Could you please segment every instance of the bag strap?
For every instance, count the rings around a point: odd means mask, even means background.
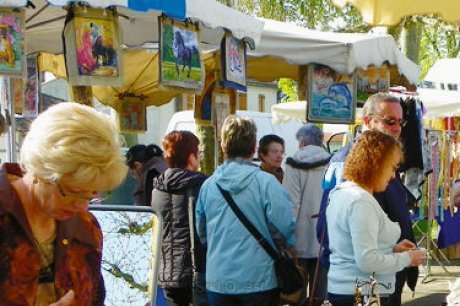
[[[220,185],[216,183],[217,186],[226,201],[234,213],[237,217],[250,233],[273,260],[277,260],[280,256],[278,252],[272,247],[266,239],[248,219],[236,204],[229,192],[223,189]]]

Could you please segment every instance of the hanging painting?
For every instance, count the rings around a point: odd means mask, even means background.
[[[355,120],[356,104],[356,78],[355,73],[349,75],[338,73],[328,66],[317,64],[310,64],[308,68],[308,92],[307,115],[307,121],[311,122],[326,123],[353,124]]]
[[[40,83],[38,70],[38,66],[37,62],[38,54],[27,55],[27,76],[26,83],[24,91],[23,117],[28,118],[36,118],[38,114],[39,110],[39,101]]]
[[[88,7],[76,6],[72,6],[69,14],[73,13],[74,17],[67,22],[64,30],[65,54],[67,70],[70,84],[74,86],[90,86],[94,85],[109,86],[121,86],[123,83],[123,64],[120,43],[120,35],[118,25],[118,14],[112,9],[97,9]]]
[[[21,114],[23,113],[24,99],[24,79],[22,78],[10,78],[10,87],[12,102],[14,105],[14,109],[16,114]]]
[[[25,72],[25,61],[23,37],[24,29],[24,11],[22,10],[18,11],[1,7],[0,12],[0,75],[19,76],[23,76]]]
[[[146,131],[146,108],[144,102],[140,98],[136,97],[124,97],[120,102],[119,111],[119,119],[120,129],[122,132],[135,133],[142,133]]]
[[[223,73],[223,81],[222,83],[223,87],[229,87],[238,90],[242,91],[246,91],[246,60],[245,45],[243,41],[233,37],[231,33],[227,31],[223,39],[221,48]]]
[[[164,84],[198,91],[202,91],[204,86],[204,78],[205,76],[203,64],[200,55],[200,31],[198,25],[184,22],[180,22],[166,17],[159,17],[160,29],[160,82]]]
[[[387,65],[382,65],[381,67],[371,66],[366,70],[358,68],[357,73],[357,97],[359,101],[366,101],[368,97],[372,94],[379,92],[387,92],[389,88],[390,84],[390,73],[389,69]]]

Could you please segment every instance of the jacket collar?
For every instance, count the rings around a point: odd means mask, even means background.
[[[13,163],[4,163],[0,169],[0,216],[3,215],[8,214],[14,217],[32,242],[34,238],[30,227],[22,204],[16,191],[11,183],[11,178],[15,176],[19,178],[24,175],[24,171],[20,168],[19,164]],[[69,241],[74,239],[98,248],[99,243],[90,231],[88,224],[91,220],[91,214],[88,212],[70,218],[57,224],[58,229],[57,238],[67,239]]]

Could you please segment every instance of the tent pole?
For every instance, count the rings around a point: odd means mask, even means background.
[[[8,123],[7,142],[7,160],[10,162],[17,162],[16,141],[16,128],[15,111],[15,107],[12,101],[12,91],[10,78],[6,78],[5,82],[6,86],[5,90],[7,91],[5,96],[7,101],[6,102],[8,107],[5,111],[6,118]]]

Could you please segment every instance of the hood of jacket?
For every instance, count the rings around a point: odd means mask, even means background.
[[[169,168],[153,180],[153,188],[170,193],[192,187],[196,185],[200,185],[206,180],[207,176],[199,172],[197,172],[179,168]]]
[[[301,148],[295,153],[293,157],[287,158],[286,163],[294,168],[305,169],[311,169],[328,164],[331,156],[323,147],[311,145],[309,145]]]
[[[255,164],[251,162],[243,160],[228,160],[216,170],[213,176],[216,182],[224,189],[232,193],[237,193],[246,188],[253,180],[256,174],[261,171],[259,167]]]

